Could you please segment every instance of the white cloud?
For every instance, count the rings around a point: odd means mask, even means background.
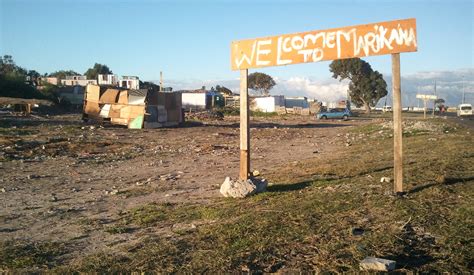
[[[420,72],[408,75],[402,75],[402,102],[404,106],[414,106],[418,104],[416,97],[417,93],[433,94],[434,90],[434,83],[436,79],[436,92],[438,96],[446,100],[447,105],[454,106],[460,103],[462,98],[462,92],[464,89],[466,102],[474,103],[474,68],[463,69],[450,71],[442,71]],[[285,79],[274,77],[277,84],[271,91],[271,94],[277,95],[298,96],[304,96],[322,101],[337,101],[346,97],[348,86],[348,81],[340,82],[334,78],[320,79],[307,77],[295,76]],[[166,81],[166,86],[171,86],[174,90],[189,89],[197,89],[205,86],[209,89],[218,85],[224,86],[237,93],[239,92],[239,79],[201,80],[193,79],[175,80]],[[391,76],[383,76],[387,83],[388,96],[386,101],[391,105]],[[385,99],[380,99],[379,104],[384,104]]]
[[[465,101],[474,104],[474,69],[472,68],[449,71],[418,72],[418,73],[407,75],[402,75],[402,104],[405,106],[414,106],[423,104],[416,99],[416,94],[435,94],[435,81],[436,83],[436,94],[439,98],[443,98],[448,106],[455,106],[462,102],[463,90],[465,97]],[[387,100],[390,104],[392,95],[391,92],[391,76],[385,77],[388,85],[389,94]],[[384,102],[383,98],[380,102]]]
[[[331,102],[345,99],[347,95],[348,85],[347,81],[340,82],[334,79],[314,80],[307,77],[292,77],[286,80],[282,79],[276,79],[277,84],[272,91],[273,94],[281,94],[289,96],[305,96],[310,98],[314,98],[320,101],[327,101]]]
[[[317,80],[306,77],[291,77],[288,79],[282,79],[275,77],[276,86],[271,90],[271,94],[276,95],[299,96],[304,96],[322,101],[335,101],[346,98],[348,82],[346,81],[340,82],[334,79]],[[230,89],[235,93],[239,93],[239,79],[234,79],[232,80],[206,80],[202,81],[196,80],[170,80],[166,83],[166,86],[171,86],[174,90],[193,89],[197,89],[205,86],[209,89],[218,85],[224,86]]]

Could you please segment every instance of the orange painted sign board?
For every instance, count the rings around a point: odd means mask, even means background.
[[[339,28],[317,31],[313,31],[237,41],[231,43],[231,66],[233,70],[285,65],[341,59],[406,52],[417,52],[416,18],[408,19]]]

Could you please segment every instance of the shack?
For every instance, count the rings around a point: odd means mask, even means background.
[[[307,97],[303,97],[299,96],[301,97],[285,97],[285,104],[286,112],[292,114],[305,115],[309,115],[310,113],[310,108]]]
[[[124,125],[132,129],[166,127],[180,125],[184,120],[182,110],[181,93],[165,93],[150,89],[131,90],[112,87],[99,86],[89,84],[86,88],[84,96],[83,118],[86,120],[90,119],[99,122],[108,121],[113,124]]]
[[[255,97],[251,100],[252,102],[250,107],[253,111],[270,112],[277,112],[278,108],[280,107],[284,107],[285,105],[285,97],[281,95],[279,96],[271,96]]]
[[[200,89],[201,90],[187,91],[179,91],[182,95],[182,101],[183,107],[187,110],[206,110],[211,109],[215,107],[224,107],[225,103],[224,96],[221,94],[216,92],[204,90]]]
[[[61,100],[66,99],[69,103],[73,105],[80,106],[83,104],[84,94],[85,87],[78,85],[74,86],[66,86],[60,87],[58,88],[59,100]]]

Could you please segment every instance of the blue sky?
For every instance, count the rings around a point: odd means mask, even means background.
[[[0,54],[11,54],[18,65],[44,73],[62,69],[70,69],[83,73],[96,62],[106,64],[116,73],[122,75],[136,75],[145,80],[158,80],[160,71],[164,72],[165,79],[175,84],[186,83],[197,85],[201,82],[230,81],[239,77],[238,72],[230,71],[230,43],[234,40],[289,33],[332,28],[414,17],[417,21],[418,43],[418,52],[401,54],[402,75],[410,75],[422,72],[457,71],[474,67],[474,55],[473,38],[474,21],[473,17],[474,1],[283,1],[149,1],[31,0],[0,0]],[[285,80],[296,78],[323,81],[331,77],[328,68],[329,62],[317,63],[258,69],[279,79]],[[390,55],[366,58],[373,68],[390,76]],[[473,77],[471,73],[463,78],[468,79]]]

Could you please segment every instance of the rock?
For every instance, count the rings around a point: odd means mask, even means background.
[[[6,190],[5,188],[1,188],[0,190],[3,194],[4,192],[5,194]]]
[[[239,198],[243,198],[252,195],[256,193],[264,192],[268,184],[265,179],[260,180],[255,178],[246,180],[247,181],[241,180],[233,180],[227,176],[224,182],[220,188],[220,193],[225,197]]]
[[[368,271],[368,270],[379,271],[391,271],[395,269],[396,263],[395,261],[380,258],[370,257],[366,257],[365,259],[360,262],[360,269]]]
[[[40,178],[40,176],[38,175],[31,174],[33,175],[29,175],[28,174],[27,179],[35,179]]]
[[[119,190],[117,189],[115,189],[109,192],[111,193],[108,194],[112,195],[115,195],[119,193]]]
[[[52,195],[50,199],[52,202],[55,202],[59,199],[54,195]]]
[[[387,177],[382,177],[380,180],[381,184],[382,183],[386,182],[389,183],[391,182],[391,178]]]

